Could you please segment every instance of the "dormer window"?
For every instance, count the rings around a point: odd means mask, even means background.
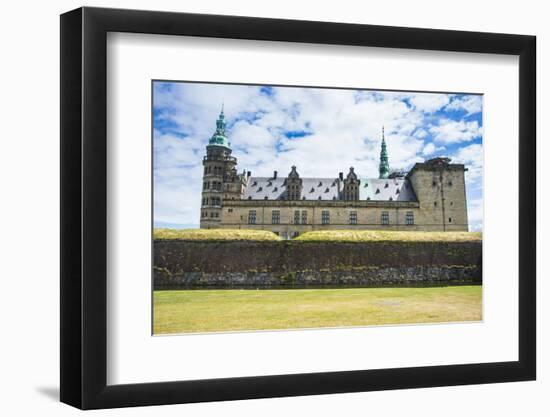
[[[318,185],[320,188],[322,186],[322,182],[320,181]]]

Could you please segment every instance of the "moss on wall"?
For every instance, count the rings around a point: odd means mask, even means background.
[[[154,270],[155,288],[166,286],[260,286],[317,284],[322,285],[335,285],[376,282],[415,282],[454,281],[452,280],[481,282],[482,249],[480,240],[452,242],[398,241],[345,242],[293,241],[212,241],[156,240],[154,244]]]

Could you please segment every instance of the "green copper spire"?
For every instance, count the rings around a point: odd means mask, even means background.
[[[389,174],[389,166],[387,150],[384,133],[384,127],[382,127],[382,138],[380,158],[379,171],[379,178],[382,179],[388,178]]]
[[[209,145],[214,145],[223,146],[229,148],[230,144],[225,132],[226,123],[225,119],[223,102],[220,114],[216,122],[216,130],[212,137],[211,137],[209,141]]]

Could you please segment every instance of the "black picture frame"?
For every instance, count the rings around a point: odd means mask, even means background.
[[[63,14],[61,20],[61,309],[61,401],[82,409],[89,409],[306,395],[533,380],[536,376],[536,95],[536,38],[532,36],[274,19],[96,8],[85,7]],[[107,284],[107,118],[106,101],[107,93],[106,50],[108,32],[120,32],[311,43],[514,55],[519,56],[519,292],[519,361],[437,366],[247,377],[107,386]]]

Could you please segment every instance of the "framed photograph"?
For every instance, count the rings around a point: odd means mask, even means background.
[[[81,8],[61,15],[61,401],[85,409],[534,380],[536,375],[535,37],[528,36],[242,17],[92,8]]]

